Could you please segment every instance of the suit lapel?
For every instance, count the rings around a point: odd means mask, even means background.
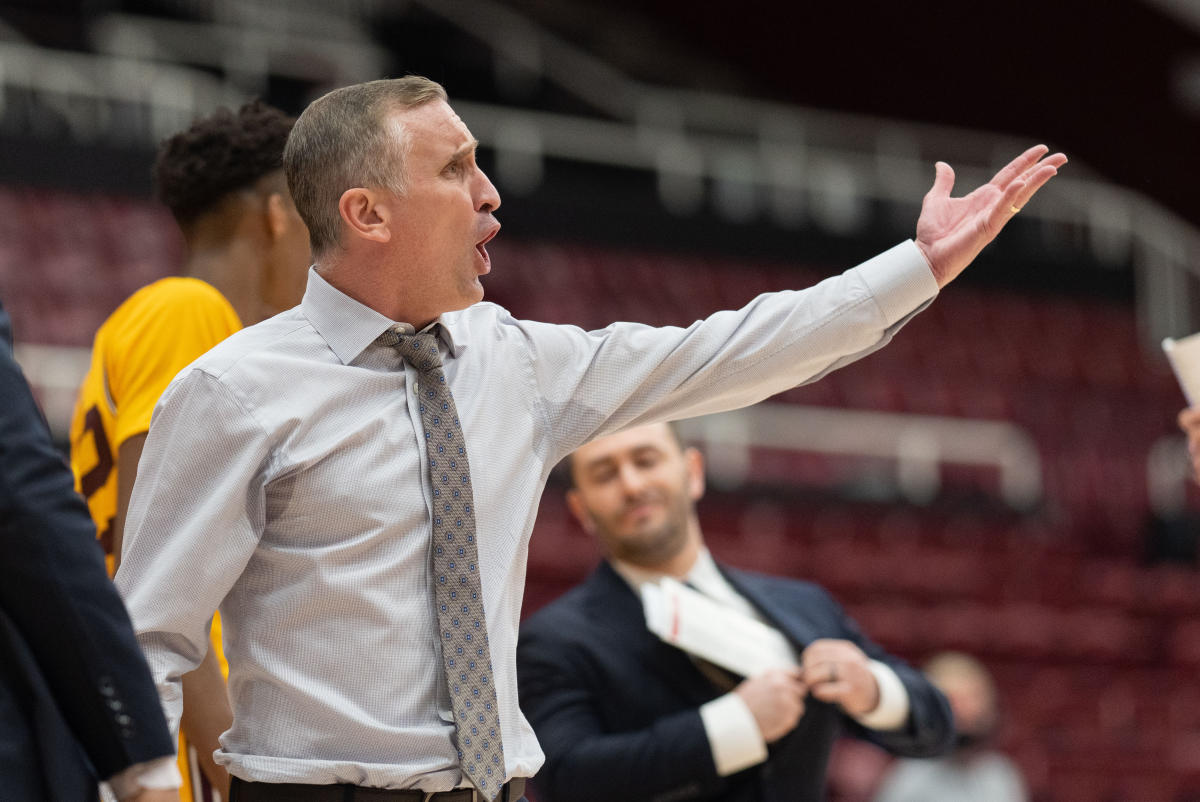
[[[807,616],[801,605],[787,604],[774,593],[773,581],[769,578],[740,571],[718,564],[718,568],[734,588],[752,604],[767,621],[791,641],[798,651],[802,651],[809,643],[823,636],[817,623]]]

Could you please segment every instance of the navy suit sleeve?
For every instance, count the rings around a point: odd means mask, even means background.
[[[587,652],[587,647],[562,636],[571,626],[562,620],[537,616],[523,624],[517,649],[520,704],[535,731],[548,760],[534,781],[542,802],[608,802],[618,799],[626,802],[702,798],[718,795],[727,782],[716,774],[711,749],[697,708],[661,715],[648,726],[626,731],[610,731],[601,712],[607,700],[606,685],[612,677],[589,663],[598,656]],[[614,653],[612,660],[623,659]]]
[[[71,473],[50,441],[48,430],[22,373],[8,351],[0,347],[0,551],[0,604],[26,643],[69,726],[101,778],[106,778],[133,764],[173,753],[174,749],[149,672],[120,599],[108,577],[84,501],[75,493]]]
[[[947,700],[924,675],[901,660],[889,654],[863,634],[858,626],[831,597],[828,602],[836,611],[846,638],[857,644],[869,658],[884,663],[894,670],[908,692],[910,704],[909,718],[904,727],[893,731],[879,731],[865,728],[854,719],[847,717],[847,726],[855,736],[872,742],[896,755],[908,757],[932,757],[946,753],[951,747],[954,736],[953,718]]]

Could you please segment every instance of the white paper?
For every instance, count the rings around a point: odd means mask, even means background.
[[[668,577],[644,585],[641,592],[648,629],[665,642],[743,677],[755,676],[770,668],[797,666],[796,655],[790,644],[779,632]]]
[[[1180,339],[1167,338],[1163,340],[1162,347],[1190,406],[1200,405],[1200,332]]]

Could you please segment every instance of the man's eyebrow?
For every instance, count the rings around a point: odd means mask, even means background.
[[[603,455],[591,459],[584,463],[583,470],[589,472],[594,469],[598,469],[612,464],[615,460],[611,455]]]
[[[454,152],[450,158],[451,162],[460,160],[464,158],[470,153],[474,152],[477,148],[479,144],[479,140],[474,139],[462,145]]]

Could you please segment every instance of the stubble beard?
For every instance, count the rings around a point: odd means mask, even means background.
[[[619,537],[614,536],[608,526],[605,539],[613,556],[620,561],[647,568],[655,568],[667,562],[679,553],[687,542],[688,502],[682,497],[671,501],[666,520],[658,527],[638,534]]]

